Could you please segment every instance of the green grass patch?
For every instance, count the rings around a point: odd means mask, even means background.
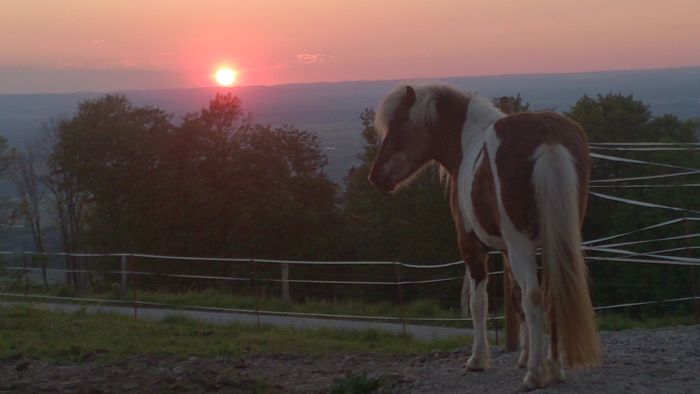
[[[350,373],[342,378],[335,379],[334,383],[328,390],[330,394],[363,394],[376,392],[382,385],[382,380],[379,378],[369,378],[366,373],[357,375]]]
[[[120,295],[119,286],[115,284],[111,290],[103,293],[77,292],[71,286],[55,286],[46,291],[37,286],[31,287],[28,294],[39,296],[44,295],[66,297],[86,298],[123,301],[126,305],[136,301],[150,302],[175,307],[207,307],[237,309],[253,311],[257,305],[258,310],[306,314],[348,315],[398,318],[403,315],[411,324],[411,318],[461,318],[459,310],[445,308],[435,299],[420,299],[406,303],[402,308],[394,303],[386,301],[369,302],[360,300],[344,299],[334,299],[322,300],[309,298],[304,300],[287,303],[276,297],[261,297],[257,299],[251,296],[230,293],[222,290],[210,289],[200,291],[174,292],[162,292],[133,290],[125,296]],[[622,314],[607,311],[598,314],[598,325],[600,330],[620,330],[634,328],[652,328],[696,324],[692,314],[678,314],[663,316],[645,315],[643,319],[634,319]],[[419,324],[429,324],[465,328],[471,328],[471,322],[464,321],[454,322],[439,321],[435,322],[414,321]],[[501,331],[504,325],[502,320],[493,321],[489,315],[488,323],[489,329],[493,329],[495,323]],[[23,293],[14,288],[7,288],[3,291]],[[0,297],[15,302],[17,298]],[[50,302],[62,302],[58,300],[46,300]],[[502,309],[498,314],[503,315]],[[80,301],[69,301],[75,303]]]
[[[403,309],[393,303],[382,301],[369,303],[360,301],[345,299],[328,300],[306,299],[300,302],[286,303],[278,298],[263,297],[257,300],[259,309],[263,310],[302,313],[315,313],[372,316],[399,317],[403,311],[405,317],[454,318],[460,317],[459,311],[443,309],[436,300],[417,300],[406,304]],[[213,290],[205,290],[200,292],[166,293],[135,291],[128,296],[134,299],[180,306],[187,305],[244,309],[256,309],[256,297],[228,294]]]
[[[132,290],[125,296],[120,295],[118,290],[101,293],[77,293],[70,287],[63,286],[51,288],[47,291],[43,291],[39,288],[34,288],[28,293],[36,296],[45,295],[63,297],[80,297],[98,299],[122,300],[126,303],[134,301],[150,302],[172,306],[183,307],[207,307],[256,310],[256,303],[259,310],[268,311],[338,315],[348,315],[397,318],[403,316],[408,319],[413,318],[461,318],[459,310],[443,308],[437,300],[423,299],[408,302],[402,308],[394,303],[385,301],[370,302],[348,299],[340,299],[322,300],[309,298],[304,300],[288,303],[278,298],[272,297],[262,297],[258,299],[252,296],[227,293],[220,290],[209,289],[200,291],[191,291],[175,293]],[[460,327],[471,327],[471,322],[450,322],[449,326]],[[434,324],[447,325],[447,321]]]
[[[412,354],[453,349],[466,344],[465,338],[428,342],[416,340],[378,331],[340,331],[327,329],[299,330],[264,326],[260,328],[247,325],[212,325],[178,316],[168,317],[162,321],[139,320],[129,317],[106,314],[52,312],[29,307],[0,307],[0,358],[5,359],[19,356],[60,361],[79,361],[89,359],[115,360],[132,355],[159,355],[211,357],[219,356],[234,357],[250,353],[289,353],[315,355],[331,354],[341,352],[364,352],[376,354]]]

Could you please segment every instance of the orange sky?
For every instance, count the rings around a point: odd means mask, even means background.
[[[190,0],[3,0],[0,15],[0,93],[207,86],[214,84],[211,75],[217,64],[228,63],[239,71],[238,82],[243,85],[369,79],[397,79],[467,75],[567,72],[693,66],[700,65],[700,0],[436,0],[370,1],[296,0]]]

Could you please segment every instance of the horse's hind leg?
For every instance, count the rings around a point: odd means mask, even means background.
[[[549,380],[544,358],[543,311],[543,298],[538,282],[536,266],[535,244],[522,234],[513,234],[513,236],[506,240],[511,267],[516,280],[522,290],[522,306],[526,321],[529,343],[527,365],[527,373],[523,382],[526,389],[530,390],[545,386]]]
[[[527,366],[529,349],[528,329],[522,307],[522,292],[520,287],[514,277],[507,255],[508,254],[503,253],[504,263],[504,271],[503,275],[507,275],[509,278],[510,288],[506,289],[506,295],[510,304],[515,310],[516,315],[518,319],[519,329],[519,344],[521,353],[520,354],[517,364],[519,368],[524,368]]]

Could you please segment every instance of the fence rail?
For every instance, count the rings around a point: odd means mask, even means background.
[[[289,284],[303,284],[324,285],[396,287],[397,300],[402,309],[401,316],[372,316],[259,310],[257,299],[260,291],[256,291],[256,309],[243,309],[170,304],[135,300],[98,299],[85,297],[63,297],[33,294],[0,293],[4,297],[18,297],[59,301],[124,304],[146,307],[194,309],[208,311],[265,314],[272,315],[361,320],[378,320],[400,322],[405,325],[407,321],[424,322],[454,322],[471,321],[469,317],[454,318],[410,317],[403,314],[403,287],[461,281],[464,277],[446,274],[441,277],[419,280],[402,279],[403,270],[419,270],[423,272],[464,266],[462,261],[433,265],[410,264],[393,261],[308,261],[244,258],[175,256],[139,253],[45,253],[14,251],[0,251],[0,256],[35,256],[72,257],[80,259],[95,258],[119,258],[119,269],[81,269],[45,268],[48,272],[68,274],[93,275],[114,275],[120,278],[121,291],[125,294],[129,291],[129,281],[139,277],[153,277],[224,281],[231,283],[246,283],[256,287],[265,283],[282,284],[288,296]],[[700,309],[695,281],[695,266],[700,266],[700,258],[692,258],[692,251],[700,248],[689,243],[685,246],[647,251],[633,251],[625,248],[671,241],[689,241],[700,237],[700,233],[688,233],[687,222],[698,222],[700,211],[692,209],[644,201],[634,200],[599,192],[602,189],[700,187],[700,183],[688,182],[674,185],[654,182],[674,178],[700,175],[700,169],[696,168],[608,155],[613,152],[700,151],[700,143],[590,143],[592,159],[655,167],[669,173],[592,180],[590,196],[644,208],[660,209],[687,216],[662,222],[630,231],[583,242],[582,246],[587,255],[585,260],[590,264],[601,264],[608,263],[662,265],[690,268],[692,288],[688,290],[691,296],[656,300],[638,300],[612,305],[596,305],[595,310],[605,310],[636,307],[646,305],[686,302],[694,302],[697,320]],[[323,267],[330,272],[337,267],[366,266],[394,268],[394,280],[354,280],[290,278],[290,266],[312,266]],[[185,261],[204,263],[223,263],[252,268],[249,276],[235,276],[211,275],[177,272],[178,262]],[[686,223],[686,234],[657,238],[618,242],[621,238],[673,225]],[[157,272],[146,270],[129,270],[130,259],[160,260],[168,263],[169,272]],[[258,277],[258,264],[281,266],[280,278]],[[9,265],[3,269],[25,276],[45,269],[34,266],[27,266],[26,262],[22,265]],[[669,253],[686,251],[688,256],[674,256]],[[488,276],[501,276],[504,271],[491,271]],[[503,320],[503,316],[492,316],[492,320]]]
[[[178,261],[211,262],[225,262],[246,265],[261,263],[280,265],[285,264],[320,266],[345,265],[368,266],[387,266],[392,265],[398,269],[438,270],[463,265],[463,261],[434,265],[420,265],[395,262],[341,261],[337,262],[319,261],[296,261],[265,259],[237,258],[218,258],[173,256],[133,253],[43,253],[23,251],[0,251],[0,255],[11,256],[66,256],[84,258],[120,257],[121,261],[120,270],[46,268],[46,271],[61,273],[96,274],[106,274],[117,275],[122,279],[121,288],[123,292],[129,291],[128,281],[130,277],[151,276],[192,279],[197,280],[213,280],[251,283],[277,283],[370,286],[396,286],[398,292],[405,285],[418,285],[462,280],[464,276],[452,276],[423,280],[400,280],[401,274],[397,271],[396,280],[375,281],[329,280],[258,278],[254,275],[247,277],[187,274],[174,272],[163,273],[159,272],[128,270],[128,259],[132,257],[139,258]],[[125,304],[140,307],[174,308],[193,310],[269,315],[357,320],[373,320],[405,323],[410,322],[434,322],[451,323],[473,321],[468,317],[455,317],[447,318],[404,316],[376,316],[341,314],[291,312],[269,310],[169,304],[139,300],[123,300],[83,297],[64,297],[36,294],[3,292],[0,296],[7,297],[67,302]],[[661,255],[650,252],[646,254],[654,259],[610,256],[586,256],[588,263],[607,262],[616,262],[638,264],[662,264],[676,266],[700,266],[700,259]],[[647,305],[686,302],[699,302],[700,298],[696,293],[689,296],[669,299],[636,301],[611,305],[596,305],[595,310],[609,310]],[[621,254],[631,256],[639,256],[645,254],[610,248],[621,244],[593,246],[591,244],[617,238],[612,236],[604,239],[595,240],[584,243],[583,247],[589,253]],[[11,265],[3,269],[26,275],[31,272],[39,272],[43,268]],[[668,221],[641,229],[657,228],[677,223],[683,219]],[[491,316],[491,320],[502,320],[505,316]],[[501,275],[504,271],[492,271],[489,275]],[[694,237],[700,237],[700,234],[690,234]],[[676,248],[671,250],[683,250],[687,248]],[[688,220],[700,220],[697,218],[688,218]],[[676,239],[679,237],[669,237],[666,239]],[[637,232],[633,231],[619,236]]]

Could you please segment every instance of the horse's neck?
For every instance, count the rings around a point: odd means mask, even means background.
[[[507,116],[487,100],[479,97],[475,95],[470,98],[467,113],[467,118],[462,131],[462,143],[463,159],[468,160],[473,159],[481,148],[485,140],[486,133],[494,122]]]

